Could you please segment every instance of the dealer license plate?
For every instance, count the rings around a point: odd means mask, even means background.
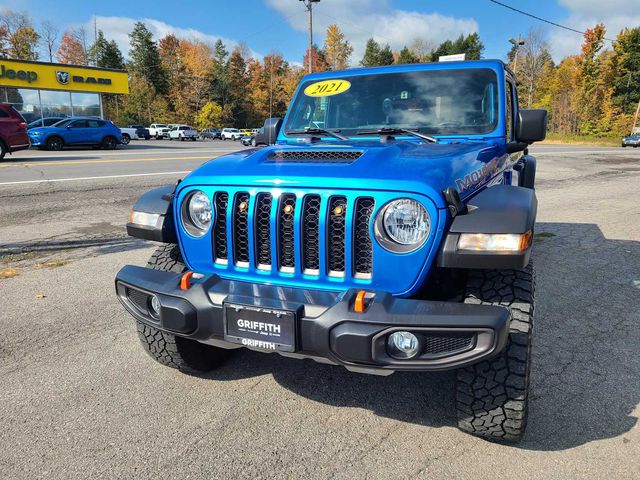
[[[295,351],[295,314],[291,311],[237,304],[225,303],[225,340],[234,343],[238,343],[250,347],[266,350],[277,350],[291,352]]]

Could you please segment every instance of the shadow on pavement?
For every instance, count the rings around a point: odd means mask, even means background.
[[[632,413],[640,401],[640,357],[637,352],[640,341],[640,310],[636,308],[640,294],[640,242],[606,239],[596,224],[538,223],[534,257],[537,273],[535,332],[529,425],[527,435],[517,448],[544,451],[569,449],[592,441],[620,436],[629,431],[638,421]],[[428,426],[455,426],[454,394],[454,377],[451,372],[434,374],[399,373],[386,377],[353,374],[342,368],[240,350],[229,363],[208,377],[218,380],[229,380],[271,373],[280,385],[306,398],[338,407],[366,408],[381,416]]]

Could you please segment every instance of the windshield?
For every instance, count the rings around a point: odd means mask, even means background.
[[[357,76],[349,76],[323,81],[309,81],[304,83],[293,103],[284,132],[313,128],[336,129],[345,135],[355,135],[359,132],[382,128],[396,128],[415,129],[422,133],[439,135],[474,134],[485,134],[494,130],[497,124],[498,113],[497,74],[491,69],[467,69],[463,70],[441,70],[383,73]]]
[[[69,119],[65,119],[67,120],[62,120],[52,125],[54,127],[63,127],[67,125],[71,120]]]

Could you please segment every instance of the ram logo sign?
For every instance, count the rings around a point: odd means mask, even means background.
[[[57,70],[56,73],[56,78],[59,83],[63,85],[67,85],[69,82],[69,72]]]

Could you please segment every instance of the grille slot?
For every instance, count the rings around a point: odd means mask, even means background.
[[[328,232],[328,266],[329,270],[328,274],[331,276],[343,276],[345,271],[345,233],[347,209],[347,205],[346,198],[342,196],[335,196],[330,198],[328,215],[329,219]]]
[[[363,152],[355,150],[283,150],[285,151],[276,150],[269,155],[269,160],[273,162],[313,163],[351,163],[358,159],[362,156]]]
[[[126,294],[128,298],[134,305],[137,308],[143,313],[148,314],[148,303],[150,296],[144,292],[134,289],[126,288]]]
[[[356,200],[353,231],[354,259],[354,272],[359,275],[370,279],[372,273],[373,255],[373,251],[371,238],[369,230],[369,226],[375,205],[374,199],[370,197],[363,197]]]
[[[306,273],[319,275],[320,264],[319,251],[319,227],[321,200],[319,195],[308,195],[304,197],[302,215],[302,249],[303,269]]]
[[[450,354],[463,352],[472,348],[474,345],[475,334],[471,333],[452,334],[442,333],[443,334],[436,333],[426,335],[424,340],[425,342],[424,353],[428,355],[437,356],[450,355]]]
[[[281,196],[279,205],[278,220],[279,259],[280,269],[289,272],[293,272],[295,268],[295,237],[294,232],[295,228],[294,221],[294,217],[296,202],[296,197],[292,194],[285,194]]]
[[[249,235],[248,222],[249,194],[246,192],[238,192],[235,196],[233,207],[233,224],[234,258],[236,265],[243,266],[248,266],[249,262]]]
[[[214,260],[218,263],[226,264],[228,260],[227,229],[226,221],[227,219],[228,193],[224,192],[217,192],[214,197],[215,211],[215,219],[214,230],[212,238],[213,242]]]
[[[271,229],[270,222],[272,203],[272,195],[268,193],[261,193],[257,195],[255,210],[255,227],[256,249],[256,257],[257,267],[263,269],[270,269],[272,263],[271,254]]]

